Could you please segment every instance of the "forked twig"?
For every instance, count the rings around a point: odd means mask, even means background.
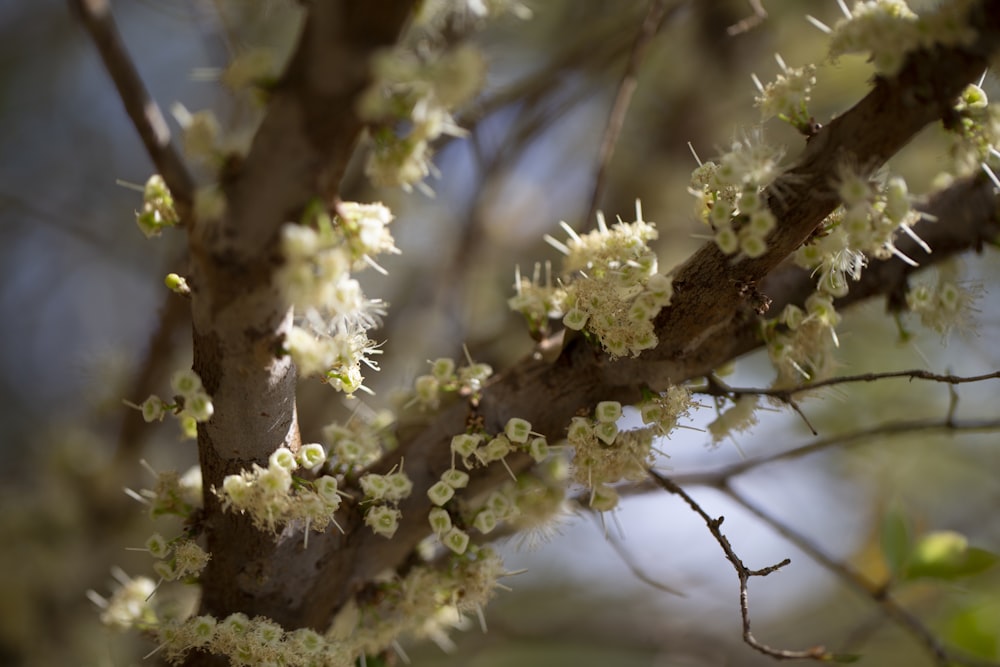
[[[652,470],[648,470],[650,477],[660,488],[679,497],[704,520],[710,532],[722,549],[726,557],[738,573],[743,637],[745,643],[762,654],[781,660],[804,659],[820,661],[834,661],[840,657],[821,646],[817,646],[802,650],[777,649],[761,642],[752,634],[750,621],[748,583],[750,578],[767,576],[792,562],[787,558],[771,566],[756,570],[747,568],[732,547],[728,539],[721,530],[724,517],[713,518],[681,487],[670,479]]]
[[[998,667],[998,663],[959,653],[951,648],[945,647],[922,621],[901,605],[892,595],[885,585],[872,582],[848,564],[834,560],[804,535],[764,510],[728,485],[724,484],[718,488],[729,498],[750,512],[826,569],[835,575],[850,588],[870,599],[875,604],[891,619],[923,645],[940,667],[951,665],[965,665],[971,667]]]

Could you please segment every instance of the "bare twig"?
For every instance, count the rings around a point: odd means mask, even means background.
[[[888,423],[827,438],[767,456],[743,461],[714,471],[689,473],[675,476],[675,481],[687,485],[693,484],[715,486],[725,483],[729,480],[759,467],[781,461],[793,460],[836,447],[851,447],[878,438],[894,437],[918,433],[928,434],[937,433],[986,433],[1000,430],[1000,419],[957,421],[951,418],[940,420],[917,420]]]
[[[721,530],[724,517],[713,518],[680,486],[670,479],[650,469],[649,475],[658,486],[669,493],[679,496],[689,507],[703,519],[710,532],[722,549],[726,557],[738,573],[743,637],[745,643],[762,654],[778,659],[807,659],[819,661],[831,661],[837,659],[836,655],[828,652],[825,648],[818,646],[803,650],[777,649],[760,642],[751,631],[748,585],[750,578],[766,576],[789,564],[791,559],[786,559],[771,566],[756,570],[748,569],[733,549],[727,538]]]
[[[768,17],[767,13],[760,0],[748,0],[752,10],[752,14],[741,20],[727,29],[727,34],[730,36],[740,35],[753,29],[760,25]]]
[[[650,44],[662,25],[667,16],[667,0],[652,0],[634,42],[611,109],[599,149],[590,203],[582,223],[584,227],[591,224],[598,209],[605,190],[608,170],[613,153],[621,132],[627,112],[638,83],[638,73],[648,51]],[[677,3],[670,11],[676,11],[684,3]]]
[[[851,383],[878,381],[893,378],[907,378],[911,380],[923,380],[954,385],[978,382],[993,379],[1000,379],[1000,371],[973,376],[960,376],[949,374],[939,374],[920,369],[903,371],[877,372],[830,378],[800,385],[792,388],[744,388],[730,387],[716,377],[704,392],[713,395],[721,394],[734,396],[743,395],[772,396],[788,403],[794,395],[825,387]]]
[[[126,50],[110,10],[109,0],[70,0],[71,7],[76,10],[90,34],[113,81],[127,112],[141,139],[152,162],[170,190],[183,223],[190,224],[190,209],[193,198],[194,183],[188,169],[171,143],[171,134],[159,106],[149,95],[130,56]]]
[[[953,649],[944,646],[923,622],[900,604],[891,594],[885,585],[873,582],[847,564],[834,560],[805,536],[754,503],[727,484],[718,487],[731,499],[749,511],[822,566],[834,574],[850,588],[861,594],[878,606],[887,617],[891,619],[923,645],[940,667],[951,665],[967,665],[971,667],[997,667],[999,663],[958,653]]]
[[[606,540],[632,574],[639,580],[653,588],[669,594],[684,597],[684,593],[663,583],[650,575],[641,568],[627,548],[611,533],[607,531]],[[603,527],[597,512],[590,511],[598,526]],[[581,503],[580,508],[589,509],[586,503]]]

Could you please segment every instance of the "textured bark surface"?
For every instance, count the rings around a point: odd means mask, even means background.
[[[318,567],[326,552],[340,549],[339,533],[316,541],[303,551],[301,535],[278,541],[254,529],[245,517],[222,512],[211,488],[220,486],[224,476],[266,461],[271,452],[283,445],[295,450],[300,446],[295,407],[296,371],[289,357],[278,356],[283,334],[291,324],[291,313],[272,283],[273,272],[280,264],[278,234],[285,223],[298,220],[307,204],[316,197],[332,198],[363,126],[353,104],[370,80],[368,62],[375,51],[395,44],[414,3],[406,0],[378,0],[370,2],[309,2],[299,42],[286,71],[271,93],[267,112],[245,159],[226,166],[222,184],[228,207],[221,220],[199,220],[191,232],[191,279],[194,332],[194,366],[216,406],[215,416],[199,430],[199,454],[206,491],[204,526],[212,559],[204,575],[202,611],[221,617],[237,611],[267,616],[288,627],[302,627]]]

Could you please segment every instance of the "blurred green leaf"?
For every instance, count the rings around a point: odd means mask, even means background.
[[[970,605],[955,615],[949,622],[948,635],[949,641],[956,646],[974,655],[989,659],[996,659],[1000,658],[1000,602],[992,600],[983,604]]]
[[[903,570],[904,579],[931,578],[949,580],[974,575],[991,567],[999,560],[997,555],[983,549],[968,546],[968,542],[965,536],[953,531],[938,531],[923,536],[915,545]]]
[[[860,654],[832,654],[829,659],[829,662],[844,664],[857,663],[863,656]]]
[[[886,512],[882,520],[880,534],[880,542],[882,553],[888,568],[894,577],[899,577],[912,547],[912,541],[909,521],[897,507]]]

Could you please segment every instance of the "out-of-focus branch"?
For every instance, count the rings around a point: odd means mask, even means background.
[[[183,224],[190,224],[190,209],[193,199],[194,184],[188,169],[171,143],[171,134],[159,106],[149,95],[130,56],[126,50],[111,13],[109,0],[70,0],[71,7],[77,12],[95,44],[129,117],[138,132],[148,154],[158,172],[163,178],[173,197]]]
[[[927,419],[891,422],[825,438],[767,456],[744,460],[730,466],[711,471],[686,473],[674,476],[676,483],[691,485],[719,486],[738,476],[762,466],[782,461],[789,461],[834,448],[846,449],[875,439],[915,434],[928,435],[932,434],[987,433],[1000,431],[1000,420],[955,420],[949,416],[944,419]]]
[[[802,650],[776,649],[761,642],[752,634],[749,611],[749,597],[748,586],[750,578],[766,576],[789,564],[790,560],[786,559],[774,565],[758,570],[748,569],[733,549],[728,539],[721,530],[724,517],[713,518],[680,486],[670,479],[650,469],[649,474],[654,483],[670,494],[679,496],[691,509],[703,519],[710,532],[722,549],[728,561],[732,564],[738,575],[743,638],[746,644],[764,655],[783,660],[807,659],[825,662],[838,661],[838,657],[820,646]]]
[[[606,185],[607,171],[621,132],[627,112],[638,83],[638,74],[653,39],[661,27],[668,14],[667,0],[652,0],[636,36],[614,99],[604,131],[599,149],[590,203],[583,221],[584,226],[591,224],[602,199]],[[674,5],[669,11],[673,14],[683,6],[683,2]]]
[[[769,396],[788,402],[794,395],[813,391],[826,387],[863,382],[867,383],[889,379],[905,378],[911,380],[922,380],[953,385],[980,382],[987,380],[1000,378],[1000,371],[974,376],[959,376],[948,374],[939,374],[919,369],[905,371],[877,372],[829,378],[796,386],[788,389],[730,387],[713,376],[708,386],[702,393],[718,396],[735,396],[746,395]]]
[[[969,667],[998,667],[999,663],[964,654],[943,645],[925,624],[897,601],[885,586],[871,581],[846,563],[836,561],[801,533],[752,502],[747,497],[725,484],[719,488],[731,499],[746,509],[837,577],[850,588],[866,597],[879,607],[886,616],[895,622],[923,645],[939,667],[951,665],[965,665]]]
[[[767,13],[760,0],[749,0],[752,14],[732,25],[727,30],[727,34],[731,36],[739,35],[749,31],[760,25],[768,17]]]

